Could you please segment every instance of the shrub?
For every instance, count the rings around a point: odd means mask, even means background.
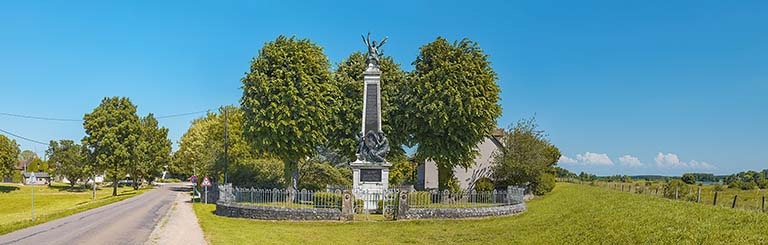
[[[742,190],[752,190],[757,188],[759,186],[753,181],[748,181],[750,182],[745,182],[741,187]]]
[[[385,200],[378,200],[376,213],[379,214],[383,214],[383,210],[384,206],[389,205],[391,205],[394,210],[397,210],[399,205],[399,199],[396,193],[392,194],[392,192],[388,198],[386,199],[388,199],[385,203]]]
[[[313,208],[338,208],[342,206],[343,195],[341,194],[325,192],[316,192],[313,196]]]
[[[480,192],[494,191],[494,184],[489,178],[485,177],[477,179],[475,182],[474,190]]]
[[[555,180],[554,175],[546,173],[539,176],[538,177],[538,184],[534,186],[533,187],[533,194],[539,196],[551,191],[554,188],[555,184]]]
[[[361,199],[355,199],[354,203],[354,207],[355,213],[357,213],[359,214],[363,213],[364,207],[364,201]]]
[[[714,187],[714,191],[724,191],[725,189],[725,187],[721,184],[715,184]]]
[[[421,192],[412,192],[408,193],[408,204],[409,206],[422,205],[426,205],[431,203],[430,195],[432,195],[428,192],[423,191]]]
[[[664,197],[674,199],[676,190],[677,190],[677,194],[678,198],[683,198],[687,195],[689,194],[690,190],[687,184],[685,184],[682,180],[676,179],[674,179],[667,183],[664,188]]]

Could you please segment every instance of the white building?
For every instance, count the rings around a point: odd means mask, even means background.
[[[475,165],[469,168],[457,167],[454,168],[454,175],[457,179],[461,189],[466,190],[474,188],[475,181],[484,177],[490,177],[491,173],[491,167],[494,153],[502,147],[501,139],[504,134],[504,129],[495,129],[491,136],[487,136],[484,141],[480,142],[477,146],[478,154],[475,159]],[[417,181],[415,188],[422,190],[427,189],[438,189],[438,172],[436,164],[432,160],[428,160],[423,164],[419,165],[417,169]]]

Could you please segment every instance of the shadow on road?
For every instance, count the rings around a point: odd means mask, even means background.
[[[175,192],[188,192],[192,191],[192,188],[189,186],[176,186],[172,187],[169,187],[168,189]]]

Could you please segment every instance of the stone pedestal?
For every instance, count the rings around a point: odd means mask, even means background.
[[[389,188],[389,183],[388,183],[390,163],[373,163],[361,161],[350,162],[353,174],[353,192],[357,199],[363,200],[364,210],[376,210],[378,207],[378,200],[382,200],[387,191]]]

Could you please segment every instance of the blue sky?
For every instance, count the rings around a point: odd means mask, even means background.
[[[364,51],[359,35],[371,31],[376,39],[390,37],[384,50],[409,71],[420,46],[442,36],[452,41],[466,37],[478,42],[489,55],[501,89],[503,115],[498,121],[501,128],[533,115],[564,155],[559,165],[576,172],[583,171],[599,174],[680,174],[686,172],[710,172],[719,174],[768,168],[768,108],[768,2],[762,1],[516,1],[368,1],[329,2],[277,1],[262,4],[255,1],[130,1],[126,2],[0,1],[0,113],[79,119],[94,108],[104,96],[128,96],[137,105],[140,114],[170,115],[214,109],[225,104],[239,104],[241,78],[261,46],[282,33],[310,39],[322,46],[333,64],[355,51]],[[82,139],[84,133],[80,122],[34,120],[0,115],[0,129],[35,140]],[[199,114],[160,119],[160,123],[170,129],[170,137],[175,143]],[[32,149],[42,155],[47,146],[17,139],[23,149]]]

